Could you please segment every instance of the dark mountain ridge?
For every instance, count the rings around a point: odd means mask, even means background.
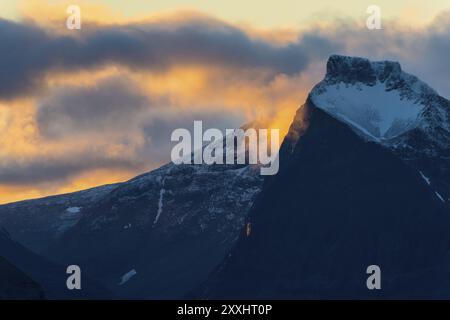
[[[249,214],[250,234],[243,230],[239,241],[226,259],[197,294],[202,298],[215,299],[317,299],[404,298],[450,298],[450,286],[448,272],[450,268],[450,211],[437,197],[417,171],[407,165],[384,146],[361,138],[347,124],[339,122],[308,99],[298,112],[280,151],[280,171],[277,176],[267,179]],[[371,265],[377,265],[381,267],[382,290],[368,290],[366,268]]]

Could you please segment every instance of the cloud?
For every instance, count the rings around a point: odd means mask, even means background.
[[[32,23],[21,23],[0,19],[0,69],[5,71],[0,74],[0,98],[7,99],[30,93],[42,84],[39,80],[47,73],[56,70],[70,71],[79,69],[94,68],[107,64],[117,64],[138,70],[143,69],[157,71],[162,71],[181,64],[228,68],[238,70],[268,70],[276,74],[283,73],[291,75],[302,72],[308,66],[312,51],[315,55],[335,50],[338,46],[335,40],[327,39],[314,39],[313,35],[301,38],[297,41],[283,45],[278,45],[262,39],[252,37],[242,30],[236,27],[217,20],[202,18],[178,22],[167,22],[141,23],[105,26],[101,25],[89,26],[74,35],[67,33],[57,33]]]
[[[192,128],[194,120],[202,120],[205,128],[217,128],[222,129],[239,127],[242,123],[242,116],[238,113],[214,111],[204,112],[186,110],[174,116],[171,110],[166,110],[146,119],[137,128],[130,138],[124,135],[108,140],[112,136],[106,132],[104,137],[100,136],[97,141],[90,136],[89,141],[80,145],[78,140],[67,136],[55,150],[50,149],[30,157],[16,158],[4,158],[0,165],[0,185],[36,185],[43,184],[62,185],[67,183],[78,175],[101,169],[106,170],[116,170],[127,171],[131,173],[141,172],[155,165],[170,161],[171,141],[171,132],[177,128]],[[142,136],[142,143],[136,141],[136,135]],[[46,144],[44,139],[40,144]]]
[[[230,69],[244,76],[249,71],[268,71],[271,78],[279,74],[294,75],[305,71],[312,63],[326,59],[331,53],[344,52],[355,55],[359,52],[370,57],[389,57],[409,63],[413,66],[418,63],[429,66],[438,73],[448,72],[448,64],[446,58],[449,46],[450,32],[449,13],[442,13],[431,25],[419,29],[405,28],[392,21],[385,21],[383,30],[370,31],[353,21],[338,21],[326,28],[314,27],[307,28],[298,33],[297,40],[279,43],[268,38],[253,36],[253,33],[223,21],[199,15],[194,15],[187,19],[172,19],[110,25],[86,23],[81,31],[70,32],[49,28],[30,22],[16,22],[0,19],[0,71],[0,99],[8,99],[29,94],[43,87],[43,77],[53,71],[72,72],[78,70],[98,68],[110,64],[124,66],[132,70],[162,72],[180,65],[195,65],[214,68]],[[446,70],[440,72],[439,65]]]
[[[63,137],[67,135],[90,134],[94,131],[110,131],[129,130],[134,126],[137,119],[152,103],[146,95],[139,90],[139,86],[130,79],[126,80],[122,78],[113,77],[105,80],[91,87],[64,87],[56,89],[54,93],[48,98],[41,102],[38,107],[37,118],[38,126],[42,135],[48,138]]]
[[[447,55],[450,50],[450,13],[443,13],[430,25],[414,29],[384,20],[383,30],[370,30],[352,21],[337,21],[326,27],[310,26],[284,37],[279,33],[250,30],[207,17],[193,15],[187,18],[124,23],[113,25],[83,23],[82,31],[68,32],[29,22],[14,22],[0,19],[0,118],[0,189],[9,186],[39,189],[39,195],[52,193],[40,185],[50,182],[65,191],[106,183],[117,181],[156,167],[170,159],[170,134],[174,128],[191,128],[194,120],[203,120],[206,127],[231,128],[261,117],[269,117],[273,126],[284,130],[288,128],[296,108],[301,104],[311,87],[323,78],[327,56],[335,53],[366,57],[376,60],[398,60],[405,71],[415,74],[445,96],[450,97],[450,66]]]

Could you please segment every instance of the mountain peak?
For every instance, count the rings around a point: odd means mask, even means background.
[[[331,80],[340,81],[349,83],[360,82],[373,84],[378,80],[382,82],[386,81],[389,78],[399,78],[402,73],[401,65],[397,62],[391,61],[379,61],[373,62],[365,58],[337,55],[333,55],[328,59],[327,66],[327,70],[326,79]]]
[[[398,62],[388,61],[371,61],[365,58],[336,55],[332,55],[327,62],[327,72],[325,78],[315,86],[310,95],[314,104],[336,118],[350,125],[356,132],[361,134],[370,140],[379,141],[389,140],[417,127],[448,127],[442,117],[438,117],[439,114],[448,114],[448,103],[426,84],[414,76],[404,72]]]

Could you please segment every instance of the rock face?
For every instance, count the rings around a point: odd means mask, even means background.
[[[243,229],[239,240],[228,256],[194,296],[211,299],[223,298],[240,299],[303,299],[322,298],[326,299],[367,298],[450,298],[450,210],[444,194],[448,162],[443,159],[431,180],[425,173],[427,160],[439,161],[440,153],[445,151],[448,131],[448,102],[413,77],[402,73],[399,64],[390,62],[372,63],[365,59],[333,56],[328,63],[328,72],[325,80],[314,88],[304,106],[300,108],[280,151],[280,172],[276,176],[268,178],[249,215],[248,227]],[[367,290],[366,281],[369,276],[366,271],[371,264],[381,267],[381,290]],[[389,108],[408,108],[408,104],[413,110],[420,109],[413,117],[410,110],[400,113],[401,122],[395,117],[385,126],[383,115],[392,115]],[[385,90],[377,93],[375,102],[366,92],[381,83]],[[385,97],[392,93],[399,96],[402,106],[391,104],[396,101]],[[442,135],[432,135],[433,130],[440,131]],[[361,97],[353,96],[359,92]]]

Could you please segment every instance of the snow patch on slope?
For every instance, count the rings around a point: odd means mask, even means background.
[[[122,285],[129,281],[132,277],[136,275],[137,273],[135,269],[132,269],[121,277],[121,281],[120,281],[119,285]]]
[[[58,237],[72,227],[78,223],[78,222],[81,218],[81,211],[82,207],[69,207],[61,214],[59,223],[58,224],[56,235]]]
[[[385,84],[378,82],[372,86],[359,83],[354,85],[342,84],[335,84],[327,86],[323,92],[311,94],[311,97],[314,104],[328,113],[342,121],[349,124],[367,136],[372,140],[378,141],[392,138],[412,128],[416,122],[424,106],[408,99],[404,99],[398,91],[394,90],[390,91],[386,91]]]
[[[82,207],[70,207],[66,209],[66,212],[73,214],[76,214],[80,212],[81,208]]]
[[[425,181],[429,186],[431,183],[430,179],[424,175],[420,170],[419,172],[421,176]]]
[[[160,190],[159,200],[158,201],[158,205],[157,214],[155,218],[154,223],[155,224],[157,223],[161,214],[163,210],[163,199],[165,192],[165,190],[163,186]],[[164,187],[165,178],[163,181],[163,185]]]
[[[444,203],[445,203],[445,201],[443,197],[442,198],[441,194],[439,194],[436,190],[435,192],[436,196]]]

